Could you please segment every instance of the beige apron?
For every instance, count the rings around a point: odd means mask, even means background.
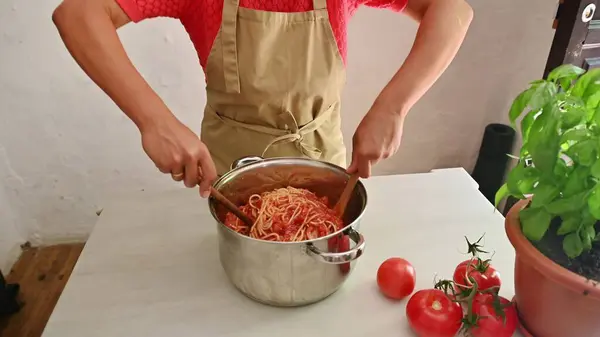
[[[307,157],[329,162],[346,167],[346,153],[341,131],[340,108],[340,96],[345,80],[345,69],[329,21],[326,0],[313,0],[314,10],[309,12],[285,13],[254,10],[239,7],[239,0],[224,0],[222,23],[209,55],[206,67],[207,85],[207,103],[201,129],[201,139],[207,146],[216,165],[218,174],[226,173],[233,161],[244,156],[255,155],[266,157]]]

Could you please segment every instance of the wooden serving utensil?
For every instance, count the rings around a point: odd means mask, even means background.
[[[358,181],[359,177],[358,173],[353,173],[350,177],[338,201],[333,209],[336,214],[342,219],[351,196]]]
[[[233,203],[221,193],[213,187],[211,185],[211,196],[213,197],[235,215],[243,222],[251,228],[255,222],[251,219],[245,214]]]

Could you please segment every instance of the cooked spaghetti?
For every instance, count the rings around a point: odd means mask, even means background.
[[[313,193],[305,189],[290,187],[286,187],[250,196],[248,203],[240,207],[241,211],[255,221],[251,229],[230,212],[226,214],[225,225],[239,233],[253,238],[271,241],[301,241],[313,239],[330,234],[342,228],[344,222],[329,208],[327,197],[318,197]]]

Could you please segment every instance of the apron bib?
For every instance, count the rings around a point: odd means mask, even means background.
[[[205,67],[207,82],[207,102],[201,128],[201,138],[210,152],[220,176],[228,171],[232,162],[242,157],[251,155],[268,157],[304,157],[331,162],[342,167],[346,167],[346,152],[341,131],[340,104],[341,92],[345,82],[345,69],[329,21],[326,0],[313,0],[314,10],[309,12],[285,13],[254,10],[239,7],[239,0],[224,0],[222,23],[214,42]]]

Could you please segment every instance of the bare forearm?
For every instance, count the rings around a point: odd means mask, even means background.
[[[116,29],[129,21],[127,17],[117,7],[109,8],[103,0],[67,0],[54,11],[53,19],[67,48],[76,61],[86,73],[127,115],[140,129],[163,116],[171,115],[168,109],[135,68],[126,54],[117,34]]]
[[[473,16],[470,6],[462,0],[445,0],[429,1],[429,5],[420,9],[418,5],[427,1],[415,0],[409,0],[409,15],[421,22],[411,51],[401,67],[381,93],[377,99],[378,103],[384,104],[397,113],[404,116],[435,82],[441,75],[452,61],[463,41]],[[410,8],[412,2],[416,3],[415,7]]]

